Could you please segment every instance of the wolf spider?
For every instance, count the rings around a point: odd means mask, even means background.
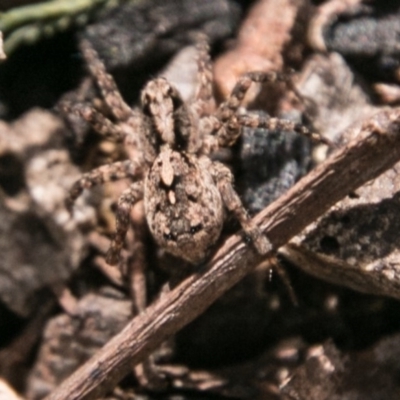
[[[250,72],[243,75],[238,81],[228,99],[215,108],[212,90],[212,72],[207,40],[203,39],[198,44],[198,89],[193,101],[185,103],[177,90],[165,78],[157,78],[148,82],[141,94],[141,111],[131,109],[123,100],[112,77],[107,73],[103,62],[87,40],[81,41],[81,50],[91,74],[99,88],[105,103],[114,118],[115,123],[93,108],[81,105],[77,109],[78,113],[92,125],[99,133],[127,141],[137,147],[138,158],[107,164],[84,174],[72,187],[66,202],[67,209],[71,210],[74,202],[83,190],[108,181],[130,178],[133,183],[121,195],[118,201],[116,216],[116,231],[105,261],[112,265],[118,262],[130,219],[130,208],[136,202],[143,198],[147,224],[156,242],[166,251],[195,265],[205,259],[210,249],[220,236],[225,216],[225,208],[234,214],[246,234],[260,254],[266,254],[271,248],[271,244],[249,217],[233,185],[233,175],[227,166],[211,159],[210,155],[219,149],[234,144],[239,136],[242,127],[262,127],[273,130],[292,130],[315,139],[315,134],[302,125],[285,120],[240,111],[242,100],[252,83],[287,81],[289,75],[275,72]]]

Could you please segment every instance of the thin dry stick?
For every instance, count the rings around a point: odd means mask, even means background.
[[[189,277],[167,295],[152,305],[143,313],[135,318],[97,353],[48,396],[47,400],[70,400],[95,399],[117,384],[131,369],[132,365],[141,362],[167,338],[197,317],[218,298],[241,279],[261,261],[259,257],[250,245],[246,245],[240,235],[234,235],[222,247],[203,269]],[[294,186],[290,191],[264,210],[255,218],[255,222],[262,228],[276,249],[284,244],[309,224],[328,210],[331,206],[364,183],[376,177],[400,160],[400,108],[379,113],[364,124],[359,138],[337,152]]]

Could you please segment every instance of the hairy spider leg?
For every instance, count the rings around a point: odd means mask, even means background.
[[[236,84],[227,100],[220,104],[217,110],[216,115],[221,122],[221,126],[217,133],[219,146],[224,147],[233,145],[240,134],[240,125],[237,121],[237,116],[238,110],[244,98],[252,83],[260,83],[287,82],[291,74],[288,73],[270,72],[249,72],[241,76]]]
[[[213,74],[211,60],[209,54],[210,50],[207,36],[203,35],[199,35],[199,39],[197,43],[197,77],[198,85],[193,104],[193,107],[199,117],[210,115],[215,109],[215,100],[213,92]]]
[[[70,190],[69,195],[65,201],[66,207],[71,213],[74,202],[80,195],[84,189],[88,189],[94,186],[100,185],[106,182],[115,181],[129,177],[132,178],[140,178],[142,174],[142,170],[140,163],[130,160],[125,160],[102,166],[82,175],[80,179],[76,181]]]
[[[91,125],[95,131],[106,137],[109,136],[122,141],[126,137],[126,133],[122,126],[113,122],[107,118],[100,112],[93,108],[87,105],[80,105],[79,107],[75,107],[71,111],[79,115]]]
[[[241,127],[262,128],[270,130],[293,131],[306,137],[307,137],[313,141],[326,144],[332,147],[332,143],[327,139],[323,137],[318,133],[314,132],[301,123],[297,123],[292,121],[278,118],[274,117],[270,117],[267,115],[262,115],[254,113],[250,113],[237,116],[237,122]]]
[[[267,253],[272,249],[272,245],[266,236],[262,232],[258,226],[252,221],[247,212],[233,186],[233,176],[230,170],[224,165],[218,162],[213,162],[211,171],[223,201],[227,209],[232,212],[239,222],[246,235],[250,238],[259,254],[263,255]]]
[[[118,263],[120,257],[120,253],[123,246],[126,234],[129,226],[130,218],[130,211],[133,204],[143,198],[144,189],[143,186],[143,181],[133,183],[128,189],[123,192],[118,201],[116,216],[116,230],[109,249],[106,256],[106,262],[110,265],[114,265]]]
[[[120,121],[126,121],[132,114],[132,110],[125,102],[120,94],[116,84],[112,76],[106,72],[104,63],[101,61],[97,53],[88,40],[83,39],[80,43],[80,48],[86,61],[86,63],[92,76],[96,82],[102,94],[103,99],[116,119]]]

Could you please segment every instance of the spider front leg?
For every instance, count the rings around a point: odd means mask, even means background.
[[[215,108],[215,101],[213,93],[213,74],[211,61],[209,52],[210,50],[208,40],[206,35],[200,34],[198,40],[196,48],[197,48],[197,64],[198,68],[197,75],[198,85],[193,104],[193,108],[199,117],[211,114]]]
[[[121,125],[115,124],[92,106],[90,106],[83,104],[73,105],[69,103],[65,103],[60,106],[60,109],[66,114],[75,114],[79,116],[89,123],[95,131],[104,136],[107,137],[111,136],[117,140],[123,140],[127,136]]]
[[[233,176],[231,172],[227,167],[220,163],[214,161],[211,172],[216,183],[224,203],[228,210],[231,211],[238,220],[242,227],[245,233],[252,241],[259,254],[263,255],[267,253],[272,249],[272,245],[266,236],[262,232],[258,226],[252,221],[233,187]]]
[[[91,74],[95,80],[102,94],[103,99],[116,119],[120,121],[125,121],[131,116],[132,110],[125,102],[120,94],[116,84],[112,76],[108,74],[103,63],[89,41],[84,39],[80,43],[80,47],[85,59]]]
[[[111,164],[102,166],[82,175],[80,179],[74,183],[70,190],[69,195],[65,201],[66,208],[71,212],[75,201],[85,189],[108,182],[123,179],[128,177],[133,178],[138,178],[142,173],[142,171],[139,163],[129,160],[117,162]]]
[[[227,100],[220,104],[216,113],[217,118],[222,124],[217,133],[219,145],[223,147],[230,146],[236,141],[240,133],[240,127],[237,123],[236,119],[239,108],[244,98],[252,83],[262,83],[285,82],[289,81],[290,74],[286,73],[272,72],[249,72],[240,77]]]
[[[331,147],[333,146],[332,142],[327,139],[323,137],[318,133],[314,132],[302,124],[293,122],[289,120],[271,117],[265,114],[247,113],[249,114],[238,115],[236,119],[238,127],[263,128],[268,130],[293,131],[306,137],[307,137],[313,141],[320,143],[323,143]]]
[[[106,262],[110,265],[114,265],[118,263],[120,255],[124,242],[127,230],[128,230],[130,218],[130,211],[133,204],[143,198],[143,181],[133,183],[130,187],[123,192],[118,201],[116,217],[116,231],[106,256]]]

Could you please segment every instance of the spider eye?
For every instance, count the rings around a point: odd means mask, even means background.
[[[183,101],[180,95],[180,94],[173,86],[169,85],[167,90],[166,95],[172,100],[174,111],[183,105]]]
[[[163,233],[164,239],[171,241],[169,240],[174,240],[174,236],[170,233],[166,234],[165,232],[164,235]]]
[[[142,112],[147,116],[151,116],[150,105],[150,103],[146,97],[144,101],[142,101]]]
[[[198,232],[203,229],[203,225],[201,223],[191,227],[190,229],[190,233],[193,234],[197,233]]]
[[[183,102],[179,95],[175,92],[176,91],[171,90],[170,97],[172,101],[173,105],[175,111],[183,105]]]

